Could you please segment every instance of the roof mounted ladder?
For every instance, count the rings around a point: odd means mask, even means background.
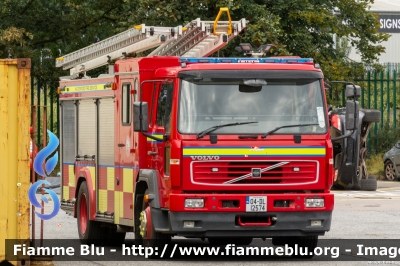
[[[237,21],[231,21],[228,8],[221,8],[215,21],[201,21],[199,18],[190,22],[184,27],[180,26],[176,27],[157,27],[140,25],[111,37],[56,59],[56,67],[63,67],[64,70],[70,69],[70,75],[76,75],[101,66],[112,63],[113,61],[121,58],[125,55],[141,52],[159,46],[149,56],[155,55],[162,56],[199,57],[206,57],[223,47],[232,39],[246,27],[248,22],[244,19]],[[227,12],[228,21],[219,21],[220,17],[223,12]]]
[[[160,27],[146,26],[142,24],[126,31],[71,53],[56,59],[56,67],[63,67],[64,70],[69,69],[72,76],[107,64],[115,60],[120,58],[125,54],[137,53],[156,47],[165,42],[178,37],[182,34],[182,26],[174,27]]]
[[[178,38],[165,43],[160,46],[152,52],[149,56],[153,55],[164,56],[198,57],[206,57],[217,51],[223,47],[246,27],[248,22],[244,19],[237,21],[231,21],[231,20],[228,8],[220,8],[220,10],[215,21],[201,21],[199,18],[190,22],[190,23],[185,26],[186,31]],[[227,12],[229,21],[218,21],[223,12]]]

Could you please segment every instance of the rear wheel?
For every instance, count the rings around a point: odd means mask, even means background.
[[[89,218],[89,195],[87,186],[86,182],[82,182],[79,188],[78,194],[77,207],[77,216],[78,232],[80,240],[82,244],[101,244],[103,238],[106,230],[106,228],[102,227],[100,223],[95,221],[91,221]]]
[[[396,179],[396,174],[394,166],[392,162],[390,161],[386,161],[385,164],[384,168],[385,176],[386,179],[392,181]]]

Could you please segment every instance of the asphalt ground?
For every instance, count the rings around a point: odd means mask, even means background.
[[[362,239],[366,240],[393,239],[400,239],[400,232],[399,228],[400,220],[400,181],[378,181],[378,191],[333,191],[335,198],[335,206],[332,219],[331,230],[318,239]],[[312,260],[300,261],[289,258],[274,258],[263,261],[234,261],[230,258],[229,261],[200,261],[195,259],[191,259],[187,261],[173,261],[167,260],[163,261],[146,259],[148,260],[142,261],[53,261],[54,265],[147,265],[151,266],[160,265],[171,265],[175,266],[182,265],[263,265],[272,263],[278,265],[356,265],[379,264],[387,264],[400,265],[400,261],[372,261],[368,260],[346,261],[325,261],[315,256]],[[64,212],[60,211],[54,218],[43,222],[43,239],[68,239],[73,243],[79,243],[77,229],[77,220]],[[261,247],[267,245],[271,245],[270,240],[255,239],[251,245],[253,247]],[[35,218],[35,236],[37,240],[40,236],[40,219]],[[129,245],[134,243],[134,238],[133,233],[127,233],[125,244]],[[207,243],[197,239],[194,239],[189,241],[189,245],[203,245]],[[179,243],[183,238],[173,238],[173,243]],[[45,213],[51,212],[51,206],[45,206]],[[32,221],[29,227],[33,228]]]

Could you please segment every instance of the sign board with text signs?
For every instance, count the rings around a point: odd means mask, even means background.
[[[378,29],[379,32],[396,33],[400,33],[400,15],[379,15],[379,20],[380,26]]]

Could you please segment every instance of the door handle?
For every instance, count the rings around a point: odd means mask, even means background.
[[[119,142],[118,147],[124,147],[126,145],[122,143],[120,143]]]
[[[159,154],[157,152],[153,151],[148,151],[148,155],[152,155],[153,156]]]

